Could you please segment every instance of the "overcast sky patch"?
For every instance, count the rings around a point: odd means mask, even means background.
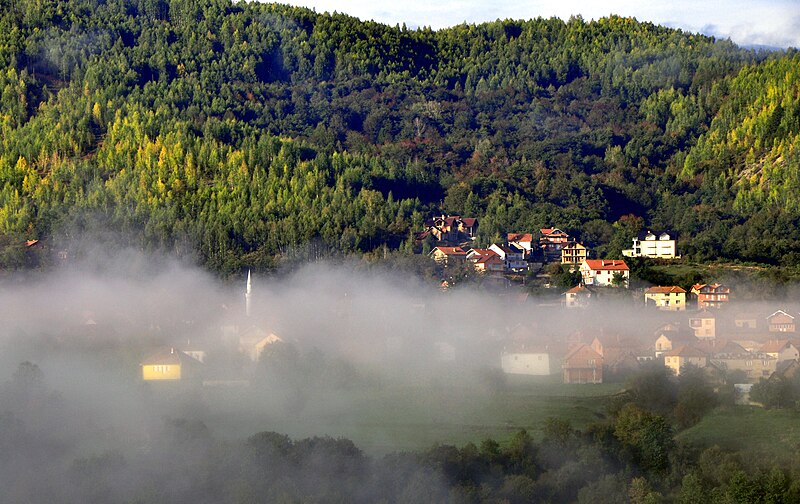
[[[522,19],[559,17],[566,20],[573,15],[580,15],[587,21],[615,14],[685,30],[730,39],[741,46],[762,45],[778,47],[800,47],[800,3],[796,0],[710,0],[703,2],[692,0],[680,0],[669,2],[647,2],[628,0],[608,0],[604,2],[593,0],[532,1],[514,0],[499,3],[495,0],[408,0],[388,6],[380,2],[361,0],[338,1],[330,0],[286,0],[289,4],[313,8],[318,12],[341,12],[366,20],[373,20],[390,25],[405,24],[410,28],[425,26],[438,29],[463,23],[478,23],[500,19]]]

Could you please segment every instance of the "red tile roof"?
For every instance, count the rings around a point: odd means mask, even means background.
[[[457,246],[455,247],[438,246],[433,249],[437,251],[437,249],[446,255],[451,256],[466,255],[466,252],[462,248]]]
[[[528,233],[527,234],[519,233],[507,233],[507,242],[532,242],[533,238],[532,234]]]
[[[692,286],[691,291],[694,293],[700,293],[705,294],[709,293],[728,294],[730,293],[730,288],[724,287],[722,284],[716,283],[712,284],[696,284]]]
[[[586,259],[585,262],[591,270],[604,270],[625,271],[630,270],[624,260],[598,259]]]
[[[790,340],[784,339],[782,340],[769,340],[761,347],[760,351],[764,353],[776,353],[781,351],[790,344]]]
[[[567,236],[567,234],[559,229],[557,228],[541,228],[540,231],[541,234],[546,236],[547,235],[555,234],[558,236]]]
[[[657,294],[678,293],[686,293],[686,291],[678,286],[655,286],[647,289],[645,292],[647,294]]]

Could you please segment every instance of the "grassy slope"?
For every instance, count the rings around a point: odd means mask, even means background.
[[[605,405],[604,398],[621,390],[620,384],[586,385],[568,385],[538,382],[512,385],[500,393],[486,390],[449,387],[394,387],[371,391],[355,392],[335,397],[321,397],[309,400],[303,409],[290,415],[253,411],[249,414],[230,416],[221,411],[211,413],[207,420],[213,431],[236,437],[246,436],[260,431],[271,430],[288,434],[294,438],[326,435],[351,439],[363,450],[376,454],[394,451],[424,449],[437,444],[463,445],[469,442],[479,443],[488,437],[502,442],[521,429],[526,429],[535,437],[539,437],[545,420],[550,417],[567,418],[575,428],[582,428],[602,418]]]
[[[800,444],[800,414],[794,411],[780,410],[766,410],[757,407],[740,406],[728,408],[720,408],[708,415],[698,424],[678,434],[678,439],[705,447],[717,445],[724,449],[739,450],[748,453],[745,457],[775,461],[778,459],[785,460],[795,457]]]

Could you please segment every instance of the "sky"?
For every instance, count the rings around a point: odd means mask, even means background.
[[[319,12],[342,12],[365,20],[369,19],[392,25],[405,23],[409,28],[428,26],[438,29],[463,23],[478,23],[500,19],[521,19],[558,17],[566,20],[572,15],[581,15],[586,21],[614,14],[693,32],[698,32],[720,38],[728,38],[742,46],[760,45],[784,48],[789,47],[800,47],[800,0],[678,0],[657,2],[642,0],[503,0],[405,0],[401,2],[383,2],[372,0],[281,0],[286,3],[312,8]]]

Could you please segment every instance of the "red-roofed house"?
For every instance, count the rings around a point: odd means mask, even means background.
[[[580,269],[583,281],[585,285],[601,286],[612,286],[616,274],[622,277],[622,281],[621,285],[627,288],[630,274],[629,268],[623,260],[597,259],[586,259],[581,264]]]
[[[437,262],[446,266],[463,262],[466,258],[467,252],[460,247],[449,247],[437,246],[430,252],[429,256]]]
[[[597,292],[590,286],[579,285],[568,290],[565,294],[565,304],[566,308],[582,308],[587,306],[591,303],[591,299],[597,297]]]
[[[768,328],[769,332],[780,332],[795,333],[795,317],[782,310],[778,310],[767,317]]]
[[[533,235],[529,233],[507,233],[507,244],[513,244],[525,251],[525,258],[529,257],[531,253],[533,240]]]
[[[649,306],[654,306],[661,310],[672,311],[681,311],[686,309],[686,291],[680,287],[674,286],[657,286],[649,288],[645,291],[645,304]]]
[[[664,354],[664,363],[666,367],[670,369],[678,376],[681,374],[681,370],[687,365],[693,365],[699,368],[704,368],[707,364],[707,357],[705,353],[689,345],[681,345],[681,346]]]
[[[793,360],[800,359],[800,352],[789,340],[783,339],[781,340],[769,340],[760,348],[760,352],[769,356],[776,358],[780,362],[788,360]]]
[[[539,245],[548,261],[560,261],[562,248],[569,242],[569,235],[557,228],[542,228],[540,231]]]
[[[712,284],[695,284],[691,289],[691,294],[695,296],[697,300],[697,305],[698,309],[707,308],[719,308],[727,304],[730,298],[730,288],[724,286],[718,283]]]
[[[489,249],[472,249],[467,253],[466,260],[472,262],[476,271],[488,273],[495,272],[503,272],[505,268],[505,264],[502,258],[495,252]]]
[[[563,366],[563,383],[603,383],[603,357],[586,344],[578,344],[565,356]]]
[[[441,241],[457,243],[463,240],[470,240],[474,239],[477,231],[478,221],[476,218],[463,218],[459,216],[449,216],[441,215],[429,220],[425,223],[426,228],[425,232],[433,235],[437,240]]]

